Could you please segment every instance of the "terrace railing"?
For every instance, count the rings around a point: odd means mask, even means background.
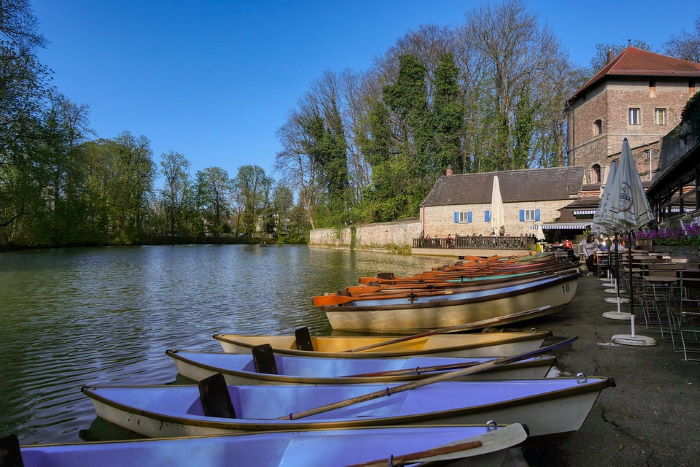
[[[535,236],[458,236],[454,238],[417,238],[413,239],[413,248],[425,248],[446,249],[450,248],[467,249],[479,249],[528,250],[533,243],[536,243]]]

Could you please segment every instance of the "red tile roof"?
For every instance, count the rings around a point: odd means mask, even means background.
[[[611,76],[651,76],[700,78],[700,63],[682,60],[629,46],[625,49],[580,88],[569,100],[570,103],[586,90],[606,77]]]

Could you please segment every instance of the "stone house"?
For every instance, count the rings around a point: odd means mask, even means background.
[[[576,198],[583,185],[584,171],[583,167],[559,167],[555,168],[515,170],[498,172],[446,175],[439,178],[426,198],[421,205],[420,212],[421,229],[424,236],[438,237],[482,235],[486,236],[492,233],[491,218],[491,199],[494,176],[498,175],[504,209],[505,225],[505,234],[509,236],[532,235],[534,225],[557,220],[560,216],[559,210],[568,205]]]
[[[673,58],[629,46],[614,58],[610,52],[607,64],[569,99],[566,111],[568,124],[568,165],[585,167],[586,171],[586,183],[593,184],[605,183],[608,168],[613,160],[619,158],[623,139],[628,138],[640,174],[644,180],[651,180],[659,165],[660,140],[680,122],[680,115],[687,101],[699,90],[700,76],[700,64]]]

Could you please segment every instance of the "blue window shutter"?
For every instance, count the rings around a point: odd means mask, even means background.
[[[486,210],[485,213],[485,222],[490,222],[490,210]]]
[[[454,223],[459,223],[459,212],[454,212]]]
[[[541,216],[540,213],[540,209],[536,209],[535,212],[535,221],[540,221]]]
[[[468,223],[472,223],[472,213],[470,210],[468,213]]]
[[[525,213],[524,209],[520,209],[522,210],[519,210],[519,220],[520,222],[524,222],[525,220]]]

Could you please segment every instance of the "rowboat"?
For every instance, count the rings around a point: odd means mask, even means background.
[[[166,437],[277,430],[340,429],[371,426],[443,424],[478,424],[488,420],[497,420],[501,423],[526,423],[532,437],[569,434],[580,428],[601,391],[614,383],[606,377],[587,378],[580,375],[576,378],[550,378],[526,380],[494,381],[441,382],[376,399],[335,409],[300,419],[290,419],[291,413],[367,394],[374,391],[387,392],[397,384],[377,385],[308,385],[224,386],[224,394],[230,398],[234,416],[230,418],[205,416],[197,386],[117,386],[83,387],[82,392],[91,399],[98,416],[114,424],[149,437]]]
[[[418,357],[391,359],[370,359],[318,358],[281,355],[273,356],[276,373],[256,372],[256,363],[251,355],[180,350],[169,350],[165,353],[172,358],[180,374],[194,381],[199,381],[216,373],[223,374],[227,384],[234,385],[269,384],[343,384],[376,383],[418,380],[442,372],[485,362],[487,358],[462,359],[458,358]],[[557,358],[549,356],[541,356],[497,367],[493,371],[465,376],[464,380],[536,378],[544,378],[555,363]]]
[[[403,332],[413,330],[429,329],[497,319],[503,325],[554,313],[564,308],[575,296],[579,271],[550,275],[532,280],[519,281],[487,287],[464,290],[447,291],[443,293],[412,294],[383,297],[379,295],[362,297],[316,297],[327,303],[336,300],[337,304],[321,306],[334,330],[386,332]],[[526,314],[522,311],[540,309],[540,313]]]
[[[311,343],[314,350],[299,350],[295,335],[257,335],[217,334],[213,336],[227,353],[241,353],[250,354],[253,347],[264,344],[270,344],[276,354],[316,357],[358,359],[421,356],[460,357],[482,357],[518,354],[539,348],[551,332],[547,331],[533,331],[529,332],[505,332],[458,334],[438,334],[379,347],[362,352],[347,352],[349,350],[394,339],[400,336],[311,336]]]
[[[21,457],[25,467],[54,466],[83,466],[98,465],[102,467],[165,465],[170,467],[219,466],[296,467],[348,465],[376,461],[379,466],[387,466],[391,456],[396,466],[404,457],[412,463],[466,459],[479,465],[496,467],[502,465],[508,449],[526,441],[527,433],[521,424],[513,424],[499,427],[494,426],[429,426],[281,432],[220,436],[190,437],[184,438],[34,446],[21,447]]]

